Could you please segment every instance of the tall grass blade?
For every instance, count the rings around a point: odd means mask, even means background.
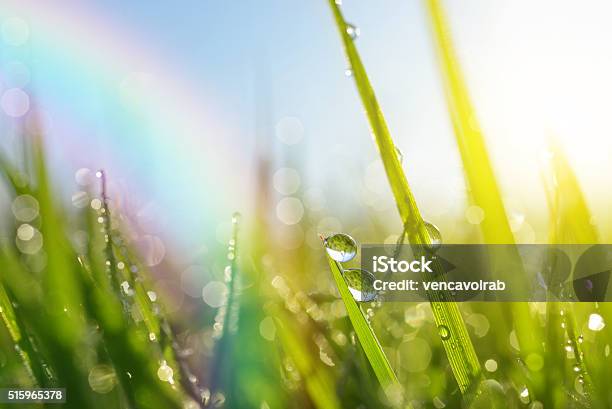
[[[439,0],[426,0],[427,8],[430,19],[445,87],[447,103],[453,126],[456,139],[465,171],[465,175],[471,192],[470,197],[474,204],[483,210],[485,217],[481,224],[481,229],[485,244],[511,244],[515,242],[508,220],[501,196],[476,115],[475,109],[472,105],[453,47],[450,31],[441,5]],[[527,303],[514,303],[498,306],[514,324],[522,355],[525,359],[530,353],[541,353],[540,330],[530,318],[530,312]],[[524,285],[522,265],[518,252],[510,250],[500,253],[493,250],[491,256],[506,263],[512,263],[516,271],[516,280],[511,286]],[[543,392],[541,375],[534,378],[538,392]]]
[[[393,388],[401,390],[398,380],[380,344],[361,309],[353,297],[342,274],[342,268],[339,263],[327,256],[331,271],[344,304],[351,323],[354,330],[378,380],[384,390],[393,392]]]
[[[378,147],[388,180],[396,202],[409,242],[416,245],[431,243],[431,239],[427,231],[404,172],[399,161],[394,144],[383,115],[364,67],[352,39],[347,31],[347,25],[338,6],[334,0],[329,0],[329,4],[332,10],[339,33],[341,37],[359,94]],[[481,376],[481,368],[457,304],[453,302],[444,294],[432,292],[428,294],[431,303],[435,321],[438,326],[443,325],[448,329],[451,335],[452,341],[443,343],[451,368],[462,393],[466,392],[477,383]]]
[[[592,223],[591,214],[578,181],[562,149],[553,141],[551,147],[549,169],[545,170],[551,173],[549,178],[544,177],[550,216],[549,239],[551,243],[566,244],[597,244],[599,240],[597,230]],[[556,350],[561,356],[565,357],[565,351],[561,346],[566,345],[571,347],[574,352],[575,364],[583,381],[583,387],[586,392],[587,399],[593,396],[593,384],[591,374],[588,370],[582,345],[578,340],[574,315],[574,305],[568,302],[547,304],[547,315],[555,318],[563,323],[563,327],[567,333],[567,340],[565,344],[563,332],[550,334],[558,346]],[[551,356],[550,362],[563,362],[563,358],[559,361],[558,356]],[[558,332],[560,326],[551,326],[552,332]]]
[[[279,306],[269,306],[269,310],[274,318],[278,336],[283,347],[284,352],[291,358],[300,374],[303,376],[306,389],[315,407],[319,409],[338,409],[342,407],[333,388],[333,380],[329,373],[316,362],[304,342],[299,335],[299,331],[293,323],[293,319]]]

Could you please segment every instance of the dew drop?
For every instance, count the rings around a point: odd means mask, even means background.
[[[357,244],[353,238],[347,234],[339,233],[326,238],[324,242],[328,255],[334,260],[340,262],[346,262],[351,260],[355,257],[357,250]]]
[[[345,69],[344,73],[346,77],[352,77],[353,75],[353,70],[350,68],[346,68],[348,69]]]
[[[529,398],[529,391],[527,387],[523,387],[519,394],[522,402],[524,403],[528,402]]]
[[[584,342],[584,338],[583,335],[580,335],[577,339],[578,343],[582,344]]]
[[[173,376],[173,371],[171,367],[167,365],[166,361],[162,361],[162,362],[160,366],[157,371],[157,375],[159,379],[165,382],[172,383],[170,384],[174,383]]]
[[[370,302],[376,298],[376,293],[374,289],[374,284],[375,278],[370,272],[356,268],[343,270],[343,273],[345,280],[354,299],[359,302]]]
[[[153,291],[147,291],[147,295],[151,302],[155,302],[157,299],[157,293]]]
[[[450,331],[447,326],[443,325],[439,325],[438,328],[438,332],[442,340],[448,340],[450,337],[451,336]]]
[[[573,371],[576,372],[580,372],[581,370],[580,366],[578,364],[574,364],[573,367]]]
[[[349,36],[352,40],[354,40],[358,38],[360,34],[360,29],[354,25],[349,23],[347,23],[346,26],[346,31]]]
[[[240,222],[241,218],[241,214],[238,212],[234,212],[232,216],[232,223],[234,224],[238,224]]]
[[[442,237],[440,232],[438,228],[433,224],[429,222],[424,222],[426,230],[429,235],[430,239],[430,244],[427,246],[433,250],[436,250],[440,248],[442,244]]]
[[[399,163],[402,164],[403,162],[403,154],[401,150],[396,146],[395,149]]]

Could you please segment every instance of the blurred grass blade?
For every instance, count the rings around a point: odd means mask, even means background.
[[[459,64],[455,56],[448,26],[439,0],[426,0],[433,29],[446,90],[448,107],[456,138],[474,203],[484,211],[485,217],[481,224],[484,239],[486,244],[513,244],[514,240],[493,171],[480,128],[463,79]]]
[[[552,186],[548,185],[549,196],[553,201],[549,204],[551,213],[554,217],[551,222],[555,230],[550,242],[568,244],[598,244],[598,235],[595,227],[592,223],[591,214],[577,179],[570,166],[564,153],[554,141],[551,145],[551,164],[553,180]]]
[[[446,92],[448,108],[470,191],[470,200],[483,210],[485,217],[480,226],[485,244],[514,244],[514,239],[486,148],[482,134],[454,51],[449,28],[439,0],[426,0],[427,7],[433,31]],[[519,342],[521,354],[524,358],[533,353],[542,353],[540,328],[530,318],[530,312],[527,303],[506,303],[493,308],[501,308],[514,325]],[[489,249],[491,256],[498,263],[512,263],[516,272],[516,280],[510,284],[514,287],[525,285],[522,263],[518,252],[513,250],[501,252],[494,247]],[[536,375],[533,381],[538,393],[544,393],[542,375]]]
[[[577,179],[563,151],[555,141],[551,141],[550,168],[544,170],[550,173],[549,178],[544,177],[550,216],[549,239],[552,244],[597,244],[599,240],[596,228],[592,223],[591,214]],[[582,376],[584,389],[588,400],[593,394],[593,387],[592,378],[587,368],[582,343],[578,341],[573,303],[563,302],[563,303],[547,303],[547,315],[563,322],[562,328],[567,332],[567,344],[573,349],[577,367]],[[559,340],[564,340],[563,331],[559,331],[559,326],[550,326],[549,331],[549,337],[554,339],[559,346]],[[557,348],[555,352],[565,355],[565,349]],[[558,357],[552,356],[550,362],[559,362]],[[563,341],[560,345],[566,345]]]
[[[347,25],[335,0],[329,0],[329,4],[333,12],[336,24],[343,43],[346,54],[352,70],[354,79],[376,141],[390,186],[392,190],[409,242],[416,245],[431,243],[431,238],[428,233],[405,175],[398,158],[395,145],[392,139],[374,92],[353,41],[347,30]],[[440,294],[429,293],[430,299],[435,320],[438,326],[443,325],[449,329],[453,342],[443,342],[453,373],[462,392],[466,392],[481,378],[481,368],[457,305]]]
[[[38,355],[32,346],[23,330],[23,324],[19,323],[19,319],[14,310],[12,302],[0,278],[0,317],[4,323],[15,346],[15,348],[28,374],[32,379],[34,386],[42,386],[47,384],[42,371],[42,365],[39,359],[36,359],[37,362],[33,362],[34,358],[38,358]]]
[[[228,287],[225,304],[220,307],[217,313],[215,321],[222,324],[221,333],[215,346],[215,352],[211,369],[211,392],[214,393],[221,389],[231,381],[232,364],[226,361],[231,357],[228,353],[231,349],[232,341],[232,334],[236,332],[238,323],[239,306],[237,296],[238,262],[238,234],[240,219],[240,214],[236,212],[232,217],[232,234],[228,248],[228,254],[229,264],[226,268],[225,273],[225,281]]]
[[[294,327],[292,319],[279,307],[269,305],[269,309],[275,321],[275,326],[284,351],[292,360],[300,373],[304,378],[305,387],[315,407],[319,409],[338,409],[342,407],[333,388],[334,381],[327,371],[320,365],[315,362],[309,350],[308,351],[304,341],[299,335],[299,329]]]

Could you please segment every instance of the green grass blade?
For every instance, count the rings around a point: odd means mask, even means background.
[[[315,361],[303,340],[299,335],[299,329],[294,326],[292,318],[283,311],[281,307],[269,305],[268,310],[274,318],[279,338],[284,351],[291,358],[301,375],[303,376],[306,389],[315,407],[321,409],[338,409],[342,407],[339,401],[333,386],[334,382],[330,374]]]
[[[364,351],[374,371],[379,382],[385,391],[399,386],[399,382],[380,344],[361,309],[353,297],[342,275],[342,267],[335,261],[328,256],[328,260],[332,274],[346,309],[350,321]]]
[[[484,211],[485,217],[480,226],[485,244],[514,244],[514,237],[511,231],[501,195],[486,148],[482,133],[463,78],[459,63],[455,55],[450,31],[441,5],[439,0],[426,0],[427,8],[438,54],[439,61],[446,91],[447,103],[453,126],[455,136],[465,170],[465,174],[470,190],[470,199]],[[530,318],[530,312],[527,303],[513,303],[492,307],[502,309],[512,320],[521,349],[521,355],[525,358],[533,353],[542,354],[540,329]],[[502,254],[491,253],[491,257],[511,263],[517,268],[516,280],[510,284],[514,287],[524,285],[522,266],[518,252],[511,250]],[[534,376],[534,383],[539,393],[544,393],[542,376]]]
[[[228,252],[229,264],[228,269],[229,275],[225,279],[228,289],[225,305],[221,306],[217,314],[217,320],[222,322],[222,327],[220,336],[216,345],[216,349],[211,370],[211,390],[214,394],[218,388],[222,388],[224,383],[230,383],[231,375],[227,373],[231,366],[226,360],[229,358],[228,351],[230,351],[232,343],[232,333],[235,332],[238,321],[239,305],[237,295],[238,263],[238,234],[240,218],[239,213],[235,213],[232,217],[232,236],[228,248]]]
[[[578,181],[563,151],[554,141],[551,145],[550,169],[552,181],[544,179],[548,202],[550,218],[550,230],[549,239],[551,243],[568,244],[597,244],[599,240],[597,231],[591,220],[591,214]],[[576,362],[584,381],[583,385],[587,398],[593,397],[593,384],[591,374],[588,370],[582,345],[578,340],[574,315],[574,307],[572,303],[565,302],[561,303],[549,303],[547,307],[549,316],[558,315],[558,319],[563,322],[563,326],[567,334],[567,342],[573,349]],[[553,333],[557,344],[559,339],[564,340],[564,334],[560,330],[561,334]],[[558,348],[556,352],[565,355],[565,351]],[[558,357],[552,356],[551,361],[558,361]],[[555,332],[559,332],[559,326],[554,326]]]
[[[448,109],[451,117],[456,139],[471,192],[471,197],[475,204],[484,210],[485,217],[481,225],[485,242],[489,244],[513,244],[514,240],[498,187],[479,125],[456,57],[454,51],[450,32],[439,0],[427,0],[427,6],[436,42],[439,60],[446,90]]]
[[[394,144],[374,92],[355,46],[347,30],[347,25],[338,6],[334,0],[329,0],[329,4],[333,12],[336,24],[344,46],[345,51],[353,73],[353,77],[363,104],[378,147],[388,180],[390,184],[409,242],[416,245],[431,243],[431,239],[427,231],[404,172],[399,161]],[[449,302],[447,297],[443,302],[442,294],[429,294],[436,325],[445,325],[449,330],[453,341],[443,343],[450,364],[461,391],[465,392],[473,386],[481,378],[481,368],[458,307],[455,302]]]

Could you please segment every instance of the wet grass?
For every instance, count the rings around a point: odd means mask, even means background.
[[[343,16],[337,3],[333,0],[329,1],[334,17],[355,82],[379,151],[392,192],[403,223],[402,229],[410,244],[416,245],[415,250],[421,245],[431,244],[432,239],[423,220],[398,157],[396,148],[368,77],[350,33],[350,28]],[[464,393],[471,389],[476,389],[481,376],[480,364],[457,305],[449,294],[434,291],[428,293],[436,323],[440,329],[450,334],[444,337],[443,345],[460,390]],[[373,366],[384,367],[379,361],[370,362]]]
[[[26,158],[17,160],[0,152],[0,173],[6,193],[0,247],[0,387],[68,387],[70,408],[195,408],[199,407],[270,408],[412,407],[417,408],[467,407],[540,408],[605,408],[612,400],[607,382],[612,375],[610,360],[611,326],[588,324],[594,313],[604,322],[612,316],[610,303],[554,303],[536,304],[454,303],[448,293],[429,293],[430,303],[359,303],[352,296],[344,266],[326,256],[323,248],[304,245],[289,249],[275,234],[276,224],[269,216],[272,200],[267,163],[262,163],[258,184],[254,227],[243,228],[236,218],[229,245],[206,260],[207,267],[220,269],[216,277],[228,290],[222,306],[212,307],[199,302],[196,309],[177,316],[165,312],[166,295],[155,293],[155,277],[124,232],[120,214],[106,188],[108,175],[101,173],[87,193],[88,206],[76,209],[63,205],[60,190],[53,184],[41,137],[24,137]],[[485,243],[514,243],[502,196],[452,45],[450,30],[439,1],[426,1],[456,138],[464,164],[471,204],[480,207],[487,217],[480,228]],[[415,250],[435,239],[422,217],[403,170],[388,127],[353,40],[356,28],[347,24],[336,1],[329,1],[334,19],[403,224],[396,229]],[[579,183],[562,151],[553,148],[548,189],[551,243],[598,243],[601,236],[591,222],[591,215]],[[299,227],[306,236],[324,215],[307,209]],[[369,234],[380,239],[389,233],[377,226]],[[72,239],[76,231],[84,232],[87,240],[77,243]],[[359,225],[363,220],[347,220],[346,225]]]

